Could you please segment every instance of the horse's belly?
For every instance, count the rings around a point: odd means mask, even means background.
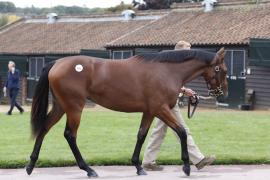
[[[91,100],[97,104],[109,109],[117,111],[126,112],[142,112],[146,111],[146,103],[142,103],[146,101],[140,101],[137,99],[125,96],[122,96],[122,97],[115,94],[113,95],[115,96],[105,96],[107,95],[100,96],[90,95],[89,98]]]

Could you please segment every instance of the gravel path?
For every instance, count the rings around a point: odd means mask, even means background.
[[[115,180],[169,180],[190,179],[217,180],[270,180],[270,165],[233,165],[225,166],[210,166],[198,172],[193,166],[192,168],[191,177],[186,177],[181,170],[181,166],[165,166],[164,171],[158,172],[148,172],[148,176],[137,176],[135,173],[135,168],[130,166],[103,166],[93,167],[99,175],[98,179]],[[26,175],[25,169],[0,169],[0,179],[3,180],[61,180],[88,179],[86,173],[76,167],[65,167],[61,168],[36,168],[31,176]]]

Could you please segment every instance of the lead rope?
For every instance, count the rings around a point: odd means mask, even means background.
[[[199,99],[208,100],[213,99],[213,97],[209,96],[201,96],[196,94],[195,96],[191,97],[189,97],[188,104],[188,118],[190,119],[192,118],[199,103]],[[193,109],[191,113],[191,110],[191,106],[193,106]]]
[[[199,99],[197,95],[196,95],[192,97],[190,95],[188,102],[188,118],[191,119],[192,118],[194,114],[196,109],[199,102]],[[191,106],[193,106],[193,109],[191,113],[191,110]]]

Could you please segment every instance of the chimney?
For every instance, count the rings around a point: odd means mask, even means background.
[[[217,3],[217,0],[204,0],[202,3],[202,4],[204,7],[204,12],[208,12],[212,11],[214,7]]]
[[[58,15],[55,13],[49,13],[48,15],[47,13],[48,23],[49,24],[55,23],[58,18]]]
[[[129,20],[134,19],[136,15],[134,11],[132,10],[125,10],[120,14],[125,17],[123,18],[128,21]]]

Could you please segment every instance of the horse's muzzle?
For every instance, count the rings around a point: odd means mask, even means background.
[[[226,101],[225,100],[227,97],[228,93],[226,91],[224,96],[224,93],[221,86],[220,86],[215,89],[213,89],[209,90],[209,96],[215,97],[217,101],[222,103]]]
[[[222,89],[222,87],[220,86],[215,89],[209,89],[208,92],[209,96],[216,97],[216,98],[220,96],[224,95]]]

